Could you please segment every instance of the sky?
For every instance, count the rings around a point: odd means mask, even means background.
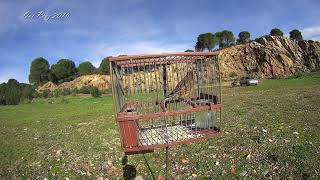
[[[242,31],[249,31],[252,39],[268,34],[272,28],[279,27],[287,36],[292,29],[301,29],[304,39],[320,40],[320,0],[267,0],[263,1],[237,0],[225,0],[221,1],[209,0],[125,0],[87,1],[73,0],[63,1],[58,0],[49,2],[44,0],[26,0],[22,1],[16,0],[0,0],[0,83],[5,82],[12,77],[20,82],[28,83],[28,77],[31,61],[38,57],[43,57],[49,61],[50,65],[54,64],[60,59],[72,59],[77,65],[82,62],[90,60],[97,68],[103,58],[109,56],[117,56],[121,54],[141,54],[185,51],[187,49],[193,49],[198,35],[201,33],[222,31],[226,29],[232,31],[236,37]]]

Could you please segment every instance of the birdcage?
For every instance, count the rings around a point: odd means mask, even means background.
[[[181,53],[164,54],[148,55],[135,55],[115,57],[110,58],[110,68],[112,79],[113,96],[116,115],[116,119],[121,137],[123,150],[127,154],[141,153],[165,147],[171,147],[177,145],[190,143],[207,139],[221,133],[221,93],[219,65],[219,52],[185,52]]]

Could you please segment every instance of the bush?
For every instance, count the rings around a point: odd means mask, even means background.
[[[71,89],[71,94],[74,96],[76,96],[77,93],[78,95],[79,91],[79,90],[75,88],[76,89]]]
[[[297,73],[292,76],[295,78],[300,78],[304,76],[304,73],[300,72]]]
[[[92,88],[90,87],[85,86],[81,87],[78,91],[78,93],[87,94],[91,94],[90,89]]]
[[[6,105],[15,105],[19,104],[22,93],[21,94],[21,89],[20,85],[18,81],[14,79],[9,79],[5,89],[5,101]]]
[[[102,94],[97,87],[91,87],[90,92],[90,94],[94,97],[101,97]]]
[[[48,90],[46,90],[42,92],[40,96],[40,97],[44,98],[48,98],[50,95],[50,91]]]
[[[63,91],[62,95],[65,96],[70,95],[71,94],[71,90],[69,89],[63,89],[62,93]]]
[[[54,97],[59,97],[63,95],[61,94],[63,94],[61,89],[57,89],[52,92],[52,93]]]

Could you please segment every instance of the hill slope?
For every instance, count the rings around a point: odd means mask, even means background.
[[[247,74],[254,74],[260,77],[270,77],[278,75],[291,75],[297,72],[305,72],[320,69],[320,42],[316,41],[303,41],[297,42],[285,37],[268,36],[264,36],[248,43],[234,46],[221,50],[223,56],[221,63],[221,68],[224,78],[228,78],[232,74],[244,75]]]

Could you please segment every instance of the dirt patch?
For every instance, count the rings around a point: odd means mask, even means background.
[[[320,96],[320,91],[310,91],[312,92],[307,92],[303,93],[303,97],[307,98],[308,97]]]

